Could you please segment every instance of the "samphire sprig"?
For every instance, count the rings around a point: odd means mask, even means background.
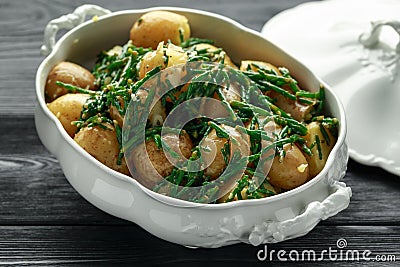
[[[128,90],[131,84],[139,79],[138,72],[138,65],[145,54],[151,50],[151,48],[147,48],[137,47],[128,42],[124,46],[113,49],[109,51],[102,51],[99,55],[94,68],[92,72],[96,79],[96,86],[102,89],[110,84],[114,84],[116,86],[126,86]]]
[[[320,87],[318,92],[310,92],[299,88],[298,83],[290,74],[289,70],[285,68],[279,68],[279,73],[273,69],[269,69],[258,64],[253,63],[248,66],[247,70],[242,72],[246,76],[251,79],[262,92],[266,93],[269,91],[274,91],[279,94],[292,101],[297,101],[302,104],[313,107],[312,114],[314,116],[320,115],[323,111],[325,99],[325,92],[323,84]],[[269,99],[272,104],[274,99]]]
[[[329,144],[329,130],[334,137],[337,132],[338,123],[337,119],[322,116],[325,98],[325,91],[322,85],[316,93],[302,90],[287,68],[269,69],[258,64],[251,64],[245,71],[229,69],[227,74],[222,68],[226,56],[221,48],[194,48],[198,44],[213,44],[212,40],[191,38],[181,42],[181,46],[188,56],[188,61],[203,61],[220,63],[220,68],[199,70],[198,74],[186,88],[178,87],[162,98],[162,105],[169,111],[186,101],[198,97],[217,98],[223,103],[232,119],[237,117],[243,122],[248,123],[248,127],[235,126],[237,130],[248,136],[251,145],[250,154],[246,156],[240,155],[239,151],[231,151],[228,131],[223,127],[230,124],[221,119],[196,118],[182,127],[189,134],[194,146],[187,164],[202,164],[198,161],[202,152],[201,141],[214,128],[218,137],[229,140],[221,150],[226,166],[234,158],[237,163],[224,178],[228,178],[245,167],[244,175],[239,178],[227,201],[231,201],[235,198],[241,199],[243,194],[248,198],[260,198],[276,194],[266,179],[255,191],[252,178],[260,175],[253,167],[273,158],[276,154],[281,158],[285,157],[284,144],[295,144],[302,149],[305,154],[312,155],[311,149],[317,146],[318,156],[322,159],[321,148],[322,137]],[[132,98],[142,85],[161,70],[161,66],[149,71],[144,79],[139,79],[139,68],[142,57],[152,49],[136,47],[129,42],[121,47],[100,53],[93,70],[98,91],[89,90],[68,84],[57,83],[70,91],[89,94],[89,97],[83,108],[80,119],[75,123],[79,128],[97,125],[108,129],[108,124],[114,126],[120,148],[118,163],[122,160],[124,149],[131,148],[145,140],[155,142],[158,148],[165,147],[161,134],[162,128],[150,126],[144,116],[138,116],[136,123],[146,125],[144,140],[140,140],[135,134],[127,142],[127,147],[122,148],[122,128],[116,121],[111,119],[110,108],[115,108],[122,117],[126,114],[126,110]],[[186,193],[185,187],[208,185],[212,182],[204,171],[193,172],[187,171],[191,165],[186,168],[175,167],[170,175],[155,187],[155,191],[162,189],[167,181],[185,188],[179,190],[172,188],[171,196],[179,197]],[[313,107],[312,116],[304,122],[296,121],[292,116],[277,105],[277,101],[270,96],[269,92],[282,96],[289,101],[296,102]],[[317,136],[314,143],[308,145],[303,137],[308,133],[306,122],[317,121],[321,124],[321,136]],[[241,86],[240,100],[228,100],[223,93],[224,87],[229,89],[231,84],[244,82],[247,86]],[[282,128],[279,133],[271,136],[262,128],[267,121],[273,121]],[[192,196],[193,201],[203,201],[201,197],[210,197],[218,191],[218,185],[214,187],[206,187],[208,192],[200,192],[200,195]],[[155,93],[150,90],[145,104],[150,104]],[[261,144],[266,140],[268,144],[265,148]],[[175,153],[170,149],[166,153]],[[258,104],[250,104],[255,100]],[[261,92],[260,96],[255,92]]]

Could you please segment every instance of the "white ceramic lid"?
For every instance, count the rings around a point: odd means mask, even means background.
[[[285,11],[279,14],[266,23],[262,30],[263,35],[300,60],[332,87],[339,96],[345,108],[348,122],[348,140],[350,157],[359,162],[368,165],[379,166],[392,173],[400,175],[400,77],[399,73],[400,63],[400,0],[330,0],[326,1],[307,3]]]

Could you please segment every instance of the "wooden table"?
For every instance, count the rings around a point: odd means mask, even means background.
[[[215,262],[222,266],[234,266],[238,264],[251,266],[257,263],[263,265],[279,263],[276,257],[274,263],[257,261],[257,252],[264,248],[241,244],[217,249],[200,249],[194,250],[160,240],[134,224],[108,215],[85,201],[68,183],[56,159],[43,147],[35,131],[33,111],[35,104],[34,83],[36,70],[43,58],[39,52],[43,36],[43,29],[48,21],[67,13],[83,3],[79,1],[44,1],[0,0],[0,194],[0,262],[18,265],[50,264],[89,263],[93,265],[114,265],[118,263],[134,263],[138,265],[208,265]],[[293,240],[268,246],[269,250],[297,250],[312,249],[318,252],[329,247],[336,248],[337,239],[346,238],[348,250],[370,250],[373,254],[394,254],[400,262],[400,178],[377,168],[367,167],[350,160],[344,181],[353,188],[353,196],[348,209],[334,217],[322,222],[309,235]],[[139,8],[162,5],[180,6],[202,9],[226,15],[255,30],[261,30],[262,25],[271,17],[284,9],[300,4],[303,0],[270,1],[256,0],[208,0],[204,1],[187,0],[143,1],[101,0],[97,4],[112,10]],[[342,266],[343,262],[325,260],[322,264]],[[348,265],[368,264],[366,262],[352,262]],[[387,266],[394,263],[381,263]],[[378,263],[370,262],[372,266]]]

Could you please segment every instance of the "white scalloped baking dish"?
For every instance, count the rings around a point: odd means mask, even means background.
[[[258,33],[222,16],[202,11],[179,8],[163,7],[140,10],[130,10],[111,13],[96,6],[85,5],[79,8],[73,13],[50,22],[45,33],[45,44],[42,51],[46,53],[52,51],[39,66],[36,78],[37,105],[35,119],[38,134],[43,143],[58,159],[66,177],[72,186],[86,199],[95,206],[112,215],[134,222],[152,234],[168,241],[192,247],[217,247],[240,242],[258,245],[263,243],[278,242],[306,234],[321,220],[329,218],[347,207],[351,196],[351,189],[338,180],[344,176],[348,158],[347,146],[345,142],[346,122],[343,108],[335,94],[327,87],[327,110],[340,121],[339,137],[322,172],[307,183],[293,190],[265,199],[242,201],[224,204],[197,204],[167,197],[163,199],[131,178],[110,169],[93,158],[70,138],[54,115],[48,110],[44,98],[44,85],[50,69],[58,62],[68,60],[90,67],[98,52],[114,45],[125,43],[129,37],[129,30],[135,20],[144,13],[156,9],[168,10],[186,15],[190,22],[193,36],[214,39],[217,45],[224,47],[234,61],[248,58],[268,61],[274,64],[287,66],[302,85],[311,88],[318,88],[322,82],[300,63],[264,38]],[[59,28],[71,28],[75,27],[63,36],[53,47],[55,34]],[[85,14],[102,15],[98,19],[83,22]]]

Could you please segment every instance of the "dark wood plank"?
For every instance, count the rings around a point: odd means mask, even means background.
[[[89,263],[97,265],[101,264],[112,265],[118,263],[122,263],[170,266],[200,265],[218,263],[229,263],[235,266],[239,264],[254,265],[258,263],[265,265],[271,264],[268,257],[265,261],[259,261],[257,257],[258,250],[265,250],[264,244],[257,247],[244,244],[239,244],[218,249],[190,249],[162,241],[148,234],[142,234],[140,229],[134,226],[104,227],[100,226],[36,227],[7,227],[1,226],[0,231],[2,237],[0,241],[0,260],[4,263],[27,264],[32,265],[36,263],[45,264]],[[282,243],[267,245],[267,251],[276,250],[274,251],[285,250],[288,254],[292,250],[296,250],[301,254],[303,250],[315,250],[316,258],[320,258],[322,250],[334,249],[339,250],[332,255],[340,256],[340,250],[337,246],[337,240],[345,238],[348,246],[342,249],[342,256],[348,250],[358,250],[360,254],[365,250],[371,250],[370,258],[379,255],[393,255],[400,261],[400,244],[395,242],[400,238],[400,227],[359,227],[337,226],[318,226],[315,230],[306,236]],[[329,257],[325,254],[323,263],[327,263],[331,266],[343,266],[343,262],[330,262]],[[273,253],[272,261],[279,266],[279,260]],[[345,265],[358,266],[360,262],[350,262]],[[362,266],[369,262],[361,261]],[[235,250],[241,253],[231,253]],[[322,265],[317,260],[317,266]],[[347,233],[352,232],[351,236]]]
[[[343,181],[347,183],[352,189],[353,195],[349,207],[344,211],[334,218],[335,223],[346,224],[355,224],[359,225],[364,224],[368,225],[371,224],[376,225],[383,224],[400,225],[399,215],[400,211],[400,177],[389,173],[377,167],[371,167],[362,165],[350,159],[348,166],[347,174]]]
[[[280,266],[282,262],[259,262],[255,256],[263,246],[256,247],[240,244],[213,250],[202,249],[192,250],[160,240],[134,224],[111,216],[90,205],[68,184],[57,161],[41,144],[34,128],[33,113],[35,102],[34,83],[36,70],[43,58],[39,53],[45,25],[52,19],[71,12],[84,1],[76,0],[69,1],[57,0],[0,0],[0,264],[27,265],[67,265],[83,263],[98,266],[107,266],[119,264],[130,265],[200,266],[209,265],[229,266],[244,265]],[[371,250],[374,254],[394,254],[400,262],[400,178],[374,167],[367,167],[350,160],[347,174],[344,181],[353,188],[353,198],[348,209],[334,217],[322,222],[307,236],[281,243],[267,246],[269,250],[313,249],[318,252],[329,247],[335,248],[338,238],[346,238],[349,249]],[[255,30],[259,30],[266,21],[278,12],[306,1],[302,0],[269,1],[259,0],[205,0],[201,1],[157,0],[138,1],[110,0],[91,1],[110,10],[119,10],[163,5],[196,8],[225,15]],[[343,262],[315,262],[315,265],[344,266]],[[346,262],[350,266],[366,265],[366,262]],[[381,263],[380,266],[396,266],[392,263]],[[369,266],[376,266],[378,262],[369,262]]]
[[[26,1],[22,0],[6,1],[2,0],[0,4],[0,77],[0,116],[13,116],[17,114],[32,115],[35,104],[35,96],[34,83],[36,70],[43,58],[40,54],[40,48],[43,38],[43,32],[46,25],[50,20],[72,12],[78,6],[82,5],[83,1]],[[203,1],[189,0],[185,1],[173,0],[161,1],[157,0],[143,1],[125,1],[121,0],[115,1],[102,0],[95,3],[113,11],[127,9],[136,9],[157,6],[177,6],[201,9],[225,15],[234,19],[255,30],[260,30],[262,25],[272,16],[281,10],[296,5],[306,0],[293,0],[281,2],[272,1],[252,0],[252,5],[248,6],[246,1],[236,0],[229,1],[229,9],[226,1],[219,1],[209,0]]]
[[[95,224],[99,223],[104,224],[128,224],[124,221],[116,219],[97,209],[81,197],[70,185],[65,178],[57,160],[42,145],[37,135],[34,125],[34,118],[0,118],[0,145],[1,149],[0,162],[0,224],[4,225],[27,224],[86,224],[90,223]]]
[[[34,126],[34,121],[32,117],[28,118],[23,117],[19,118],[0,118],[0,146],[2,150],[0,157],[0,175],[1,179],[0,198],[2,209],[0,213],[0,224],[114,224],[127,224],[127,222],[115,219],[92,206],[76,193],[66,180],[57,161],[43,146],[37,136]],[[350,223],[356,225],[368,224],[377,225],[399,225],[400,211],[400,179],[378,168],[364,166],[350,160],[347,176],[343,179],[352,187],[353,193],[351,203],[348,209],[322,224],[345,225]]]

